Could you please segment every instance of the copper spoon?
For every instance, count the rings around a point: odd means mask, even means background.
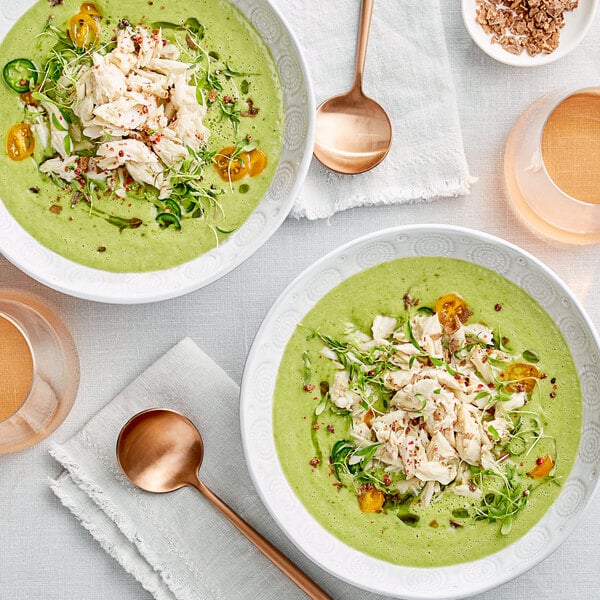
[[[192,422],[180,413],[164,409],[150,409],[137,414],[124,425],[118,437],[116,451],[119,464],[131,482],[145,491],[157,493],[171,492],[187,485],[194,487],[268,558],[301,589],[311,598],[318,600],[333,600],[324,591],[293,563],[238,515],[206,486],[197,476],[203,459],[203,443],[201,435]]]
[[[387,155],[392,143],[392,129],[390,120],[384,109],[376,102],[363,94],[362,83],[364,66],[374,0],[363,0],[362,4],[356,58],[356,65],[353,87],[346,93],[326,100],[317,108],[314,155],[325,166],[340,173],[349,174],[358,174],[369,170],[378,165]]]

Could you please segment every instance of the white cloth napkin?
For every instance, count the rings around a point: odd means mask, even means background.
[[[468,193],[472,181],[465,158],[454,90],[438,0],[380,0],[375,2],[366,61],[363,86],[365,94],[380,103],[390,115],[393,129],[393,145],[384,162],[370,172],[355,176],[341,175],[328,170],[313,158],[306,183],[292,211],[293,216],[312,219],[329,217],[336,212],[358,206],[416,202]],[[360,8],[359,0],[329,0],[325,1],[271,0],[281,11],[299,40],[312,75],[317,105],[327,98],[347,91],[352,85]]]
[[[130,484],[119,468],[115,454],[116,442],[121,426],[134,415],[147,408],[160,407],[178,410],[190,418],[202,432],[206,455],[199,475],[211,489],[314,579],[334,598],[357,599],[378,597],[348,585],[321,570],[295,548],[272,520],[255,492],[246,467],[241,445],[238,408],[239,387],[187,337],[150,367],[102,410],[75,436],[64,444],[52,446],[51,453],[66,469],[51,485],[56,495],[103,547],[158,600],[231,600],[238,599],[267,600],[299,600],[306,596],[276,568],[194,489],[186,488],[162,495],[143,492]]]

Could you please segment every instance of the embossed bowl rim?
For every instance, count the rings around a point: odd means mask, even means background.
[[[90,268],[71,261],[53,252],[38,242],[16,222],[0,199],[0,253],[18,268],[44,285],[72,296],[106,303],[133,304],[159,301],[184,295],[207,285],[227,274],[251,256],[272,236],[289,214],[306,176],[311,161],[314,142],[315,101],[311,80],[300,45],[281,12],[267,0],[227,0],[237,7],[253,24],[265,40],[275,59],[285,57],[284,48],[299,67],[299,80],[289,84],[289,91],[282,77],[287,125],[291,98],[306,117],[305,130],[292,136],[295,146],[288,150],[285,139],[281,159],[273,180],[276,183],[278,173],[289,167],[294,174],[288,195],[277,190],[272,183],[267,193],[245,223],[220,246],[190,261],[168,269],[145,272],[116,273]],[[268,41],[250,15],[259,9],[268,10],[279,25],[279,33],[273,41]],[[16,18],[20,18],[38,0],[23,0],[19,4]],[[12,25],[0,20],[0,38],[4,37]],[[297,143],[299,136],[303,143]]]
[[[259,495],[273,518],[297,547],[323,569],[352,584],[373,592],[410,600],[433,600],[461,598],[489,590],[526,572],[552,553],[573,529],[599,486],[600,454],[597,449],[600,429],[600,406],[593,389],[586,394],[583,388],[583,430],[577,459],[559,497],[533,528],[516,542],[496,553],[475,561],[437,568],[418,568],[397,566],[364,554],[346,545],[323,528],[304,507],[289,485],[277,457],[272,430],[272,398],[280,360],[297,323],[331,289],[347,278],[371,266],[398,258],[427,255],[457,258],[497,270],[468,254],[468,248],[491,249],[510,260],[510,266],[501,275],[518,285],[524,276],[536,275],[555,293],[541,305],[561,328],[561,319],[575,320],[587,338],[579,349],[567,340],[580,376],[591,368],[596,381],[600,381],[600,339],[584,309],[563,281],[539,260],[519,247],[489,234],[461,227],[442,225],[409,225],[375,232],[350,242],[324,256],[294,279],[276,301],[264,320],[255,338],[244,368],[240,397],[240,419],[243,447],[250,474]],[[337,270],[341,278],[310,294],[309,284],[319,280],[320,274]],[[368,259],[374,261],[366,267],[357,262],[360,252],[385,247],[389,255]],[[446,251],[441,253],[422,246],[428,240],[447,242]],[[592,440],[595,451],[591,458],[583,454],[586,432],[595,436]],[[575,493],[575,508],[568,504]],[[420,243],[418,254],[414,247]]]

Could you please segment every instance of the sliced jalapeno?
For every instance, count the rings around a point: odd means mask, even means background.
[[[24,93],[29,91],[36,85],[38,78],[38,72],[33,62],[27,59],[19,58],[8,62],[4,67],[2,75],[5,82],[10,89],[19,93]]]
[[[161,227],[167,228],[171,226],[175,229],[180,230],[181,228],[181,224],[179,218],[175,214],[171,213],[164,212],[157,215],[156,220]]]
[[[179,204],[173,199],[168,198],[163,200],[163,204],[165,205],[165,212],[173,214],[177,216],[177,217],[181,217],[181,208]]]

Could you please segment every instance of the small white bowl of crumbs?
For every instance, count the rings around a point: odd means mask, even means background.
[[[465,25],[474,42],[487,54],[498,61],[509,65],[527,67],[547,64],[562,58],[578,46],[587,33],[593,21],[600,0],[462,0],[462,14]]]

